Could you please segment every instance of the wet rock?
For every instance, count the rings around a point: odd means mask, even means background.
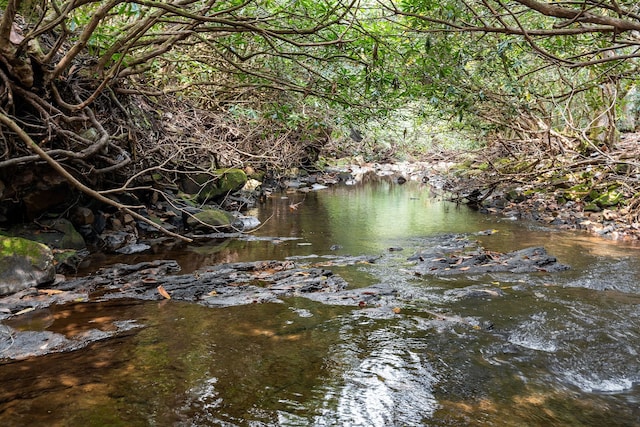
[[[474,249],[478,246],[477,242],[469,240],[467,237],[461,234],[446,234],[442,235],[436,236],[430,238],[422,239],[419,243],[426,248],[419,251],[408,258],[409,261],[424,261],[428,259],[444,257],[449,253],[454,253]]]
[[[119,249],[125,246],[136,243],[137,239],[135,234],[124,231],[106,231],[100,235],[100,239],[102,243],[103,250],[107,252],[115,252]]]
[[[39,356],[64,349],[68,349],[71,345],[71,341],[63,335],[48,331],[31,331],[19,332],[5,326],[0,331],[0,348],[4,349],[1,356],[8,359],[22,359],[35,356]]]
[[[454,253],[450,253],[435,257],[427,257],[423,255],[414,270],[417,275],[446,275],[503,272],[521,273],[532,272],[556,272],[566,270],[568,266],[558,263],[556,258],[548,254],[543,247],[533,247],[507,253],[500,253],[486,250],[479,247],[475,250]]]
[[[82,261],[89,255],[89,251],[85,249],[79,250],[57,250],[53,251],[54,257],[56,264],[56,272],[60,273],[69,272],[75,272],[78,268]]]
[[[17,330],[5,325],[0,328],[0,346],[3,350],[0,354],[0,358],[4,359],[17,360],[58,352],[72,351],[83,348],[93,342],[106,339],[141,326],[133,321],[116,321],[108,324],[108,330],[102,330],[97,328],[86,330],[82,334],[68,337],[63,334],[49,331],[37,331],[31,330],[23,331]]]
[[[5,295],[17,292],[38,285],[51,282],[55,279],[55,271],[53,255],[51,249],[43,244],[18,237],[12,237],[0,236],[0,295]]]
[[[209,306],[227,306],[268,302],[280,302],[283,297],[302,296],[324,303],[347,305],[357,305],[361,301],[373,304],[395,296],[395,291],[380,285],[379,289],[367,288],[348,290],[346,281],[331,271],[328,267],[375,261],[373,257],[322,257],[322,261],[311,264],[297,264],[293,261],[263,261],[222,264],[201,269],[192,274],[174,275],[180,269],[176,261],[164,260],[134,264],[119,264],[99,270],[94,276],[68,280],[56,285],[55,289],[71,293],[80,290],[87,293],[99,291],[100,300],[127,298],[157,300],[164,298],[159,292],[159,286],[175,300],[190,301]],[[19,300],[21,304],[34,304],[30,298],[24,297]],[[39,308],[47,303],[39,301]]]
[[[61,238],[55,241],[45,242],[52,247],[62,249],[74,249],[78,250],[83,249],[87,246],[82,236],[75,228],[69,220],[63,218],[59,218],[48,221],[43,221],[42,224],[62,234]]]
[[[131,244],[123,247],[116,250],[117,253],[124,254],[131,254],[140,253],[145,251],[151,249],[151,246],[147,244],[139,243],[134,243],[136,244]]]
[[[209,208],[187,217],[187,223],[188,227],[195,231],[209,231],[212,229],[229,229],[234,222],[234,218],[232,214],[226,211],[219,209],[215,209]]]
[[[261,223],[257,217],[240,215],[236,217],[233,226],[238,229],[244,231],[251,230],[257,228]]]
[[[452,296],[457,299],[486,299],[500,297],[504,296],[504,292],[500,288],[491,287],[471,286],[466,288],[458,289],[453,289],[446,292],[447,295]]]

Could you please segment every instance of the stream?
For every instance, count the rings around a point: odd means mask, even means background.
[[[353,186],[340,185],[309,193],[275,194],[253,212],[264,224],[249,239],[214,241],[153,254],[95,257],[93,268],[118,262],[133,263],[161,258],[177,260],[185,274],[207,265],[260,260],[313,259],[336,255],[382,255],[378,262],[332,267],[353,289],[386,283],[412,298],[391,309],[324,304],[300,297],[283,298],[283,302],[215,308],[179,301],[110,300],[56,305],[3,322],[15,330],[46,330],[69,337],[80,336],[91,329],[119,331],[80,349],[19,360],[0,360],[0,426],[543,426],[640,426],[640,247],[495,216],[489,216],[440,200],[423,184],[380,179]],[[411,272],[409,257],[442,236],[454,233],[472,237],[488,250],[505,252],[540,245],[571,269],[554,273],[495,273],[447,276],[418,276]],[[269,235],[296,239],[260,239]]]

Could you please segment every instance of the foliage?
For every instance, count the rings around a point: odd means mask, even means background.
[[[551,134],[563,134],[585,145],[596,143],[613,144],[616,139],[615,126],[620,102],[635,83],[637,68],[640,21],[636,1],[602,2],[581,1],[564,4],[533,1],[500,2],[448,0],[444,2],[405,0],[400,2],[382,1],[392,20],[402,15],[414,38],[413,62],[421,73],[424,92],[433,105],[453,117],[463,118],[470,114],[495,131],[499,137],[509,139],[550,139]],[[560,150],[565,141],[556,138]]]
[[[106,127],[94,113],[126,96],[142,96],[152,105],[154,97],[170,95],[208,110],[226,112],[231,119],[242,117],[249,122],[276,123],[277,134],[303,139],[334,133],[346,135],[353,126],[373,130],[366,141],[381,140],[388,147],[427,146],[420,137],[408,140],[402,128],[442,119],[457,128],[475,129],[475,133],[525,143],[541,140],[549,152],[575,146],[588,150],[613,145],[617,139],[616,125],[626,93],[635,93],[640,23],[636,2],[630,0],[562,3],[537,1],[381,0],[376,2],[287,0],[136,0],[41,2],[8,0],[0,24],[0,49],[2,54],[0,112],[20,122],[20,126],[60,161],[71,165],[90,180],[102,172],[112,172],[131,163],[131,154],[116,142],[130,138],[133,119],[151,123],[155,118],[123,112],[127,126]],[[0,169],[37,160],[24,144],[5,140]],[[110,158],[96,155],[107,151],[114,153]],[[96,138],[83,137],[92,128]]]

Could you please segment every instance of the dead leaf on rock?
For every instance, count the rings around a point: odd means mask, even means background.
[[[164,297],[166,299],[171,299],[171,297],[167,291],[166,291],[162,285],[158,285],[157,289],[160,295]]]
[[[21,315],[35,310],[35,307],[28,307],[15,313],[15,316]]]
[[[38,293],[43,294],[50,296],[63,293],[63,291],[62,290],[52,289],[40,289],[39,288]]]

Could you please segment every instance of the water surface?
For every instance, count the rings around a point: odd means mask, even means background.
[[[341,186],[305,194],[276,194],[254,212],[265,224],[254,235],[292,237],[297,240],[213,241],[206,245],[192,245],[165,253],[104,260],[134,262],[155,257],[178,259],[185,271],[220,262],[340,255],[381,254],[377,264],[335,268],[354,288],[386,282],[412,297],[393,308],[326,306],[301,298],[291,298],[280,304],[261,304],[221,309],[174,301],[108,301],[57,306],[9,322],[13,328],[44,329],[71,337],[92,328],[107,330],[116,322],[128,321],[135,327],[79,350],[0,364],[0,425],[226,426],[239,425],[264,426],[460,426],[635,426],[640,425],[640,264],[636,247],[481,214],[440,200],[419,184],[382,181],[354,187]],[[415,277],[406,258],[443,234],[472,233],[494,229],[491,235],[474,235],[488,250],[505,251],[541,245],[572,269],[559,274],[497,274],[466,277]]]

